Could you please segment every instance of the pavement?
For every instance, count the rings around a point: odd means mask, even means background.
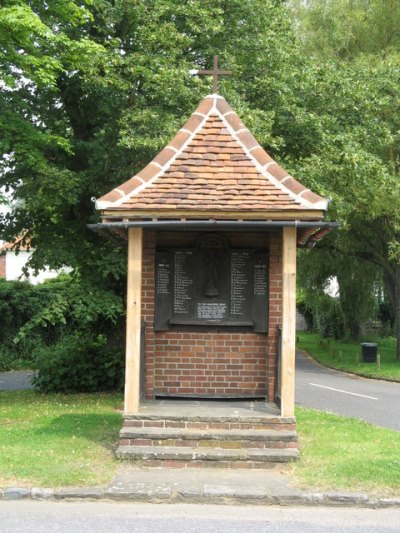
[[[34,372],[30,370],[21,370],[23,371],[18,371],[0,372],[0,391],[25,390],[34,388],[33,387],[31,382]]]
[[[128,502],[166,503],[173,504],[180,503],[241,505],[288,506],[351,507],[372,508],[400,508],[400,498],[394,498],[361,493],[338,491],[310,491],[298,489],[282,466],[278,466],[263,470],[235,470],[212,468],[184,468],[174,469],[144,468],[126,463],[122,463],[114,479],[109,485],[102,487],[43,488],[11,487],[0,489],[0,500],[8,501],[17,500],[89,501],[106,500]]]

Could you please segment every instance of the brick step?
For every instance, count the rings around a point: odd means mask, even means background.
[[[295,418],[267,417],[242,417],[238,418],[228,417],[220,417],[212,416],[208,417],[190,416],[171,416],[167,417],[138,415],[125,415],[124,428],[130,428],[134,427],[145,428],[168,428],[183,429],[206,430],[212,430],[216,429],[223,430],[264,430],[268,429],[280,431],[295,431]]]
[[[124,426],[120,432],[120,445],[145,446],[190,447],[197,448],[201,447],[214,448],[285,448],[293,448],[297,447],[297,433],[293,431],[253,430],[211,430],[205,431],[170,428],[126,428]]]
[[[246,468],[268,468],[278,463],[296,461],[299,457],[299,452],[297,448],[293,449],[250,448],[240,449],[202,448],[174,447],[161,446],[159,447],[137,446],[120,445],[116,453],[118,458],[138,460],[142,462],[144,466],[155,467],[197,467]]]

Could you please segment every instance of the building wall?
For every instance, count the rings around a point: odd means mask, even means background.
[[[14,250],[7,250],[4,255],[0,256],[0,277],[4,277],[8,280],[27,280],[34,284],[40,283],[48,279],[57,277],[61,271],[66,272],[70,271],[72,269],[65,268],[59,271],[56,271],[48,269],[44,269],[35,276],[30,268],[28,271],[28,275],[27,279],[23,273],[23,269],[30,258],[32,252],[21,249],[17,255]]]
[[[180,246],[186,245],[189,235],[160,233],[144,231],[143,260],[142,311],[146,323],[145,336],[145,396],[152,399],[155,395],[214,397],[263,397],[267,395],[269,401],[273,401],[275,394],[276,340],[276,329],[281,317],[281,231],[250,236],[246,234],[229,235],[228,238],[249,247],[262,245],[270,250],[269,281],[270,292],[269,305],[269,333],[235,332],[226,328],[219,331],[212,329],[193,331],[181,331],[175,330],[154,332],[155,272],[155,249],[160,241]]]
[[[6,276],[6,255],[4,254],[2,255],[0,255],[0,278],[5,278]]]

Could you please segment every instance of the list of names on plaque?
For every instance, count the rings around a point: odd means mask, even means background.
[[[197,318],[205,320],[221,320],[225,318],[227,307],[226,303],[212,302],[201,302],[197,304]]]
[[[246,289],[248,282],[247,267],[250,256],[250,252],[244,251],[233,251],[231,255],[231,285],[230,312],[232,316],[241,316],[245,314],[246,293]]]
[[[267,265],[264,263],[258,263],[254,265],[254,296],[265,296],[267,293]]]
[[[184,250],[180,251],[176,251],[174,255],[174,287],[173,312],[176,314],[186,315],[190,313],[190,305],[192,300],[193,270],[192,266],[193,252],[192,250]]]
[[[170,295],[170,264],[165,261],[160,261],[157,266],[157,281],[156,285],[157,289],[157,295]]]

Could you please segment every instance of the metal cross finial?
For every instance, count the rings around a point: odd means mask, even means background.
[[[213,77],[213,93],[217,95],[218,89],[218,76],[231,76],[233,72],[224,70],[218,70],[218,56],[214,56],[214,59],[213,70],[200,70],[194,71],[195,74],[202,75],[212,75]]]

